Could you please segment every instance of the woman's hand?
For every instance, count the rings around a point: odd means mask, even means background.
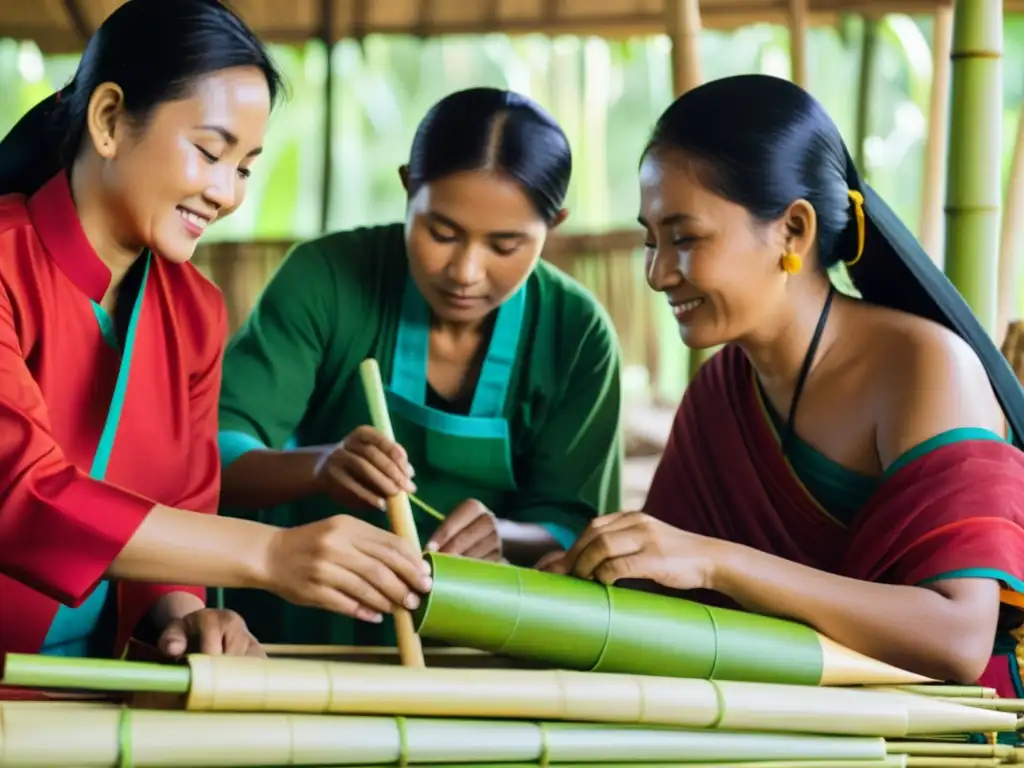
[[[319,486],[342,506],[352,509],[370,507],[382,510],[386,508],[386,499],[402,492],[415,493],[416,487],[412,480],[414,471],[403,448],[370,426],[360,426],[351,432],[341,443],[323,453],[316,463],[315,472]]]
[[[418,550],[394,534],[351,516],[339,515],[313,523],[278,531],[269,550],[265,581],[269,590],[292,603],[320,608],[376,623],[396,605],[412,610],[419,606],[420,596],[431,589],[429,566]]]
[[[722,542],[677,529],[642,512],[622,512],[596,518],[567,552],[545,556],[535,567],[549,572],[574,575],[608,584],[627,579],[649,580],[671,589],[684,590],[712,588],[717,550]]]
[[[427,543],[427,550],[482,560],[502,561],[503,557],[502,542],[499,532],[497,517],[478,500],[470,499],[459,504],[446,518]]]
[[[213,655],[231,655],[265,657],[265,653],[257,640],[251,635],[245,622],[239,614],[233,611],[203,608],[171,621],[165,626],[159,638],[158,649],[169,658],[178,658],[189,652]]]

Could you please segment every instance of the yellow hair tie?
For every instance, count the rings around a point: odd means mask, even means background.
[[[856,255],[852,260],[845,262],[847,266],[851,266],[857,263],[860,259],[863,253],[865,242],[865,216],[863,207],[864,203],[863,195],[859,192],[854,190],[849,190],[848,195],[854,207],[854,212],[856,219],[858,235],[858,243]]]

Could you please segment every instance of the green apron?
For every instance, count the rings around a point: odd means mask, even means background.
[[[500,307],[468,416],[449,413],[427,406],[427,367],[429,348],[430,308],[409,276],[404,293],[389,380],[385,390],[396,439],[407,452],[416,473],[417,496],[445,514],[466,499],[474,498],[498,513],[507,494],[516,490],[509,423],[504,415],[508,388],[517,356],[526,302],[526,284]],[[224,590],[225,606],[240,612],[257,638],[268,643],[395,646],[396,640],[390,615],[379,626],[318,610],[293,605],[273,596],[246,590]],[[422,545],[426,544],[440,523],[413,505],[413,513]],[[386,526],[381,512],[350,512],[355,516]],[[264,519],[285,522],[277,515]]]
[[[113,601],[107,601],[113,594],[108,581],[102,580],[86,600],[76,608],[60,605],[40,650],[40,654],[79,657],[109,654],[100,649],[113,646],[116,621]],[[94,479],[103,481],[106,476],[123,408],[129,380],[138,321],[141,311],[151,258],[147,252],[143,275],[127,330],[114,390],[89,474]],[[108,314],[98,303],[91,303],[105,341],[116,349],[119,345],[113,322]]]

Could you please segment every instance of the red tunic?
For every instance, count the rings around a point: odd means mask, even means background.
[[[120,363],[120,354],[105,342],[91,302],[103,299],[111,274],[89,245],[76,214],[66,175],[62,172],[27,200],[19,195],[0,196],[0,652],[38,653],[61,602],[76,608],[91,592],[155,503],[212,514],[216,513],[221,478],[217,442],[217,410],[227,315],[220,291],[192,265],[176,265],[154,256],[144,285],[126,396],[104,483],[88,476],[109,408]],[[205,599],[204,588],[138,583],[117,583],[118,626],[115,654],[119,654],[139,621],[167,592],[186,591]]]

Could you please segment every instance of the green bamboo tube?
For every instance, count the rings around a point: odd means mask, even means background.
[[[513,657],[541,660],[554,666],[580,670],[758,682],[817,685],[908,683],[926,680],[844,648],[804,625],[767,616],[705,606],[699,603],[508,565],[428,553],[435,584],[413,616],[420,636]]]
[[[0,766],[111,768],[127,763],[137,768],[219,766],[404,765],[410,763],[491,763],[754,762],[768,760],[883,760],[886,755],[883,739],[752,733],[727,733],[501,721],[384,718],[269,714],[242,714],[90,709],[61,712],[59,739],[53,738],[54,721],[19,709],[0,709]]]
[[[126,692],[137,691],[183,694],[189,692],[190,672],[187,667],[116,660],[8,653],[4,659],[0,683],[14,687]]]
[[[966,758],[944,757],[923,757],[909,756],[907,762],[908,768],[992,768],[1001,765],[1002,761],[997,758]]]
[[[949,145],[947,181],[945,271],[990,335],[996,332],[1001,193],[1003,0],[959,0],[954,4]]]

